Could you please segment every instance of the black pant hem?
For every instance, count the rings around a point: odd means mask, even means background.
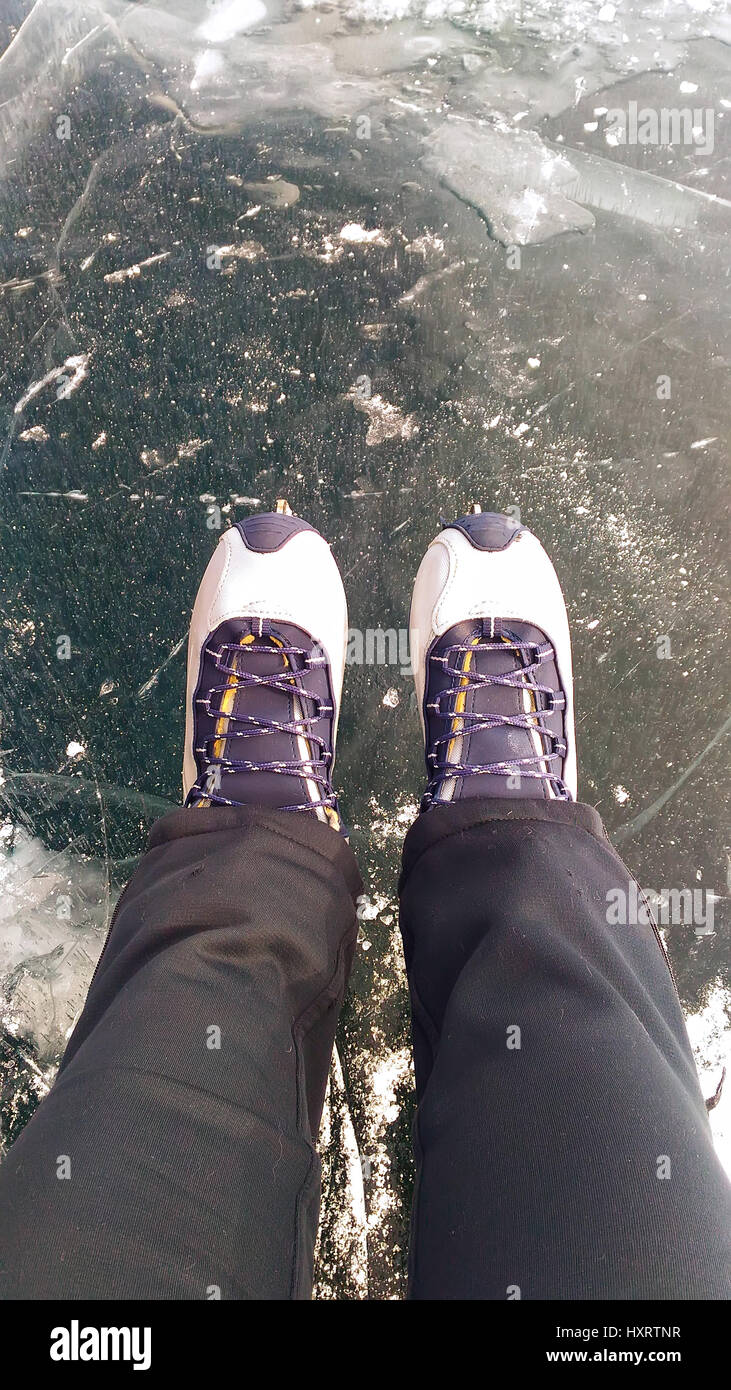
[[[585,830],[604,845],[610,846],[610,841],[598,812],[589,804],[536,798],[487,798],[473,798],[434,807],[418,816],[408,832],[403,846],[402,865],[399,887],[400,892],[422,854],[439,842],[453,835],[459,835],[480,825],[496,821],[532,821],[561,823]]]

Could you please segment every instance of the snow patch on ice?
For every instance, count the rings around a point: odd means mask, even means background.
[[[365,229],[360,223],[350,223],[343,226],[339,234],[340,240],[353,244],[360,244],[384,246],[388,245],[388,240],[381,229]]]
[[[0,1020],[7,1029],[32,1044],[39,1059],[46,1066],[56,1066],[71,1030],[83,1006],[93,970],[102,947],[107,918],[107,885],[103,867],[95,861],[82,861],[67,851],[54,852],[6,819],[0,839]]]
[[[197,32],[201,37],[212,43],[222,43],[251,28],[260,23],[266,18],[267,12],[266,6],[259,0],[228,0],[228,3],[216,4],[209,17],[198,27]]]

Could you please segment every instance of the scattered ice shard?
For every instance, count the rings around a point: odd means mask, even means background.
[[[285,208],[296,204],[300,198],[300,190],[298,186],[280,177],[259,181],[243,182],[242,186],[247,195],[263,205],[277,209]]]
[[[68,357],[61,365],[54,367],[39,380],[31,383],[14,407],[14,415],[22,414],[29,402],[49,384],[57,384],[56,399],[66,399],[88,375],[89,354],[79,354]]]
[[[575,173],[575,181],[567,180],[565,194],[580,203],[628,217],[657,227],[696,228],[720,235],[729,231],[730,224],[731,202],[688,186],[587,152],[570,149],[571,165]]]

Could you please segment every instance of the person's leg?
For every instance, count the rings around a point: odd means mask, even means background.
[[[411,992],[418,1104],[416,1134],[418,1176],[412,1223],[410,1295],[414,1298],[541,1299],[729,1298],[731,1190],[716,1156],[679,1003],[667,962],[651,925],[608,926],[607,912],[619,889],[631,903],[631,878],[605,837],[598,816],[587,806],[527,799],[466,801],[421,815],[405,841],[401,915]]]
[[[577,782],[570,641],[565,605],[554,569],[538,541],[519,522],[475,510],[436,537],[419,568],[412,601],[411,650],[424,727],[428,783],[421,814],[406,839],[401,887],[401,919],[412,1002],[417,1092],[417,1185],[413,1213],[410,1290],[412,1298],[557,1299],[728,1297],[730,1188],[716,1157],[674,983],[653,924],[613,926],[612,908],[636,901],[629,873],[610,847],[596,812],[575,802]]]
[[[312,817],[271,810],[220,807],[175,812],[155,825],[147,855],[124,893],[84,1009],[53,1087],[0,1166],[0,1298],[286,1299],[310,1296],[319,1197],[319,1163],[315,1145],[336,1025],[357,932],[354,900],[360,888],[355,860],[344,838]]]
[[[290,1298],[310,1295],[319,1192],[316,1140],[335,1030],[357,932],[358,867],[343,835],[331,775],[344,663],[347,612],[341,579],[327,544],[310,526],[279,508],[277,514],[258,514],[223,534],[201,582],[193,613],[189,645],[183,808],[154,826],[147,854],[120,902],[84,1008],[51,1091],[8,1154],[0,1171],[0,1295],[9,1298]]]

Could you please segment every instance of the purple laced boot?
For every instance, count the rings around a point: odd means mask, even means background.
[[[425,710],[428,749],[426,757],[429,782],[421,809],[440,801],[476,796],[553,796],[560,799],[571,799],[561,774],[568,746],[562,732],[566,697],[559,687],[553,648],[542,633],[528,625],[515,623],[508,629],[495,619],[452,627],[430,651]],[[448,786],[459,779],[460,786]]]
[[[194,609],[189,647],[188,698],[184,786],[187,807],[259,805],[290,811],[307,811],[340,830],[338,806],[331,780],[344,661],[347,616],[342,581],[327,544],[312,528],[286,511],[252,517],[223,534],[201,584]]]
[[[573,688],[568,621],[560,586],[548,556],[530,531],[510,518],[477,510],[444,528],[427,551],[416,579],[411,612],[411,650],[424,733],[428,784],[421,808],[476,797],[532,797],[572,800],[577,796],[573,712]]]

